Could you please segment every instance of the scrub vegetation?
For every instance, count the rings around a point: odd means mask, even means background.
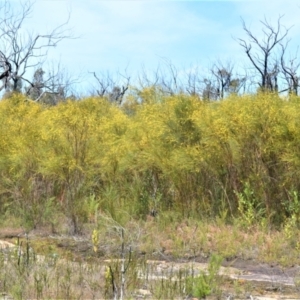
[[[22,228],[24,235],[42,231],[53,236],[74,236],[85,241],[87,248],[83,259],[68,253],[61,253],[52,241],[52,246],[40,247],[37,241],[23,241],[23,251],[2,259],[2,263],[15,257],[16,274],[25,282],[29,281],[36,285],[36,295],[23,296],[24,288],[9,285],[10,280],[0,279],[1,289],[19,299],[30,297],[41,297],[38,284],[46,283],[50,275],[35,274],[29,264],[37,261],[30,251],[52,258],[59,256],[67,268],[81,268],[82,263],[95,267],[91,262],[102,258],[103,265],[97,272],[85,274],[103,274],[102,287],[90,286],[97,291],[106,291],[101,297],[126,299],[142,283],[139,274],[144,259],[159,258],[212,260],[211,273],[193,277],[191,271],[181,275],[183,286],[175,287],[170,275],[167,285],[152,287],[152,297],[164,299],[190,294],[201,297],[214,293],[220,294],[217,271],[222,258],[229,261],[239,258],[279,265],[283,267],[299,264],[299,222],[300,212],[299,187],[300,98],[292,95],[288,100],[271,93],[260,93],[255,95],[231,96],[220,102],[201,101],[196,97],[180,94],[172,96],[163,95],[152,88],[147,88],[136,98],[133,94],[124,105],[118,106],[102,98],[88,98],[78,101],[70,100],[52,107],[31,101],[19,93],[0,102],[1,228]],[[69,288],[73,289],[79,279],[72,278],[74,271],[65,272],[70,275]],[[57,297],[69,290],[56,286]],[[51,283],[54,284],[57,270],[53,269]],[[103,263],[105,257],[110,259],[108,264]],[[70,261],[82,262],[74,266]],[[46,297],[55,297],[49,292]]]
[[[252,32],[242,18],[242,25],[246,37],[237,39],[250,64],[241,75],[231,62],[218,61],[203,75],[194,67],[187,72],[179,71],[168,59],[164,62],[167,70],[159,67],[151,76],[145,69],[135,78],[127,74],[118,74],[117,78],[110,74],[91,72],[97,84],[90,92],[80,95],[73,85],[83,81],[67,74],[60,65],[47,72],[43,64],[49,51],[62,41],[76,38],[67,27],[69,20],[47,33],[30,33],[24,22],[32,15],[34,3],[25,0],[18,10],[6,0],[0,6],[0,128],[0,298],[33,299],[190,299],[194,297],[216,299],[249,299],[263,292],[250,283],[225,276],[223,266],[234,266],[237,261],[272,266],[284,274],[288,268],[299,265],[300,239],[300,104],[297,56],[287,58],[289,29],[282,25],[282,16],[273,27],[266,19],[262,21],[262,35]],[[299,275],[294,267],[292,288],[299,294]],[[280,293],[288,288],[272,284]],[[2,250],[2,245],[8,245],[6,239],[15,243]],[[200,268],[200,263],[205,263],[206,268]]]
[[[267,227],[279,228],[288,222],[297,224],[300,212],[300,204],[298,199],[300,154],[299,149],[300,130],[298,124],[300,109],[299,97],[294,97],[288,101],[271,94],[261,94],[249,96],[233,96],[221,102],[204,102],[187,95],[160,96],[150,89],[144,91],[142,105],[134,98],[131,103],[118,107],[101,98],[89,98],[78,101],[69,101],[50,107],[29,101],[20,94],[0,102],[1,125],[0,136],[1,140],[0,161],[2,179],[0,183],[2,216],[9,214],[22,218],[24,226],[29,230],[48,223],[54,231],[58,230],[60,216],[70,220],[69,232],[79,234],[84,223],[97,221],[97,212],[105,212],[120,223],[130,219],[146,219],[149,214],[162,216],[172,213],[180,218],[213,219],[220,216],[230,223],[236,218],[241,218],[247,228],[260,223]]]

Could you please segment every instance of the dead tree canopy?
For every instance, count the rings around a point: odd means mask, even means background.
[[[6,60],[2,59],[4,60],[1,59],[1,63],[0,61],[1,67],[3,64],[3,68],[4,72],[0,75],[0,80],[2,80],[4,84],[3,85],[3,86],[0,90],[4,89],[2,88],[7,88],[10,77],[12,72],[12,68],[10,62]],[[0,54],[1,58],[2,58],[3,54],[0,50]]]
[[[117,79],[108,73],[106,74],[101,74],[100,78],[95,72],[92,72],[93,75],[97,82],[97,85],[92,93],[92,94],[96,94],[101,97],[105,97],[110,101],[119,105],[121,105],[126,92],[129,88],[130,82],[130,77],[127,75],[121,75],[120,73]]]
[[[47,54],[50,48],[57,46],[58,43],[65,39],[72,37],[69,31],[66,27],[68,23],[69,17],[66,22],[58,26],[48,33],[30,33],[24,30],[25,29],[25,22],[31,15],[34,4],[28,1],[20,5],[19,11],[14,11],[10,5],[10,1],[6,0],[0,4],[0,79],[2,83],[0,90],[11,91],[20,91],[23,82],[25,82],[34,88],[34,82],[27,78],[27,71],[32,68],[37,69],[40,65],[42,61],[46,59]]]
[[[69,74],[66,71],[60,64],[56,64],[51,67],[49,67],[47,72],[41,67],[36,69],[31,80],[32,84],[25,87],[25,92],[29,97],[31,99],[37,102],[37,101],[45,103],[45,104],[54,105],[67,99],[72,99],[76,98],[76,92],[73,88],[75,84],[79,82],[80,79]]]
[[[219,60],[213,66],[210,70],[213,80],[216,92],[216,99],[224,99],[224,97],[230,94],[237,94],[245,86],[247,75],[242,76],[234,72],[234,65],[229,60],[226,64]]]
[[[284,45],[281,44],[282,51],[281,54],[280,62],[281,66],[281,70],[282,72],[287,85],[287,88],[282,91],[288,91],[289,94],[293,94],[298,95],[298,89],[300,82],[299,83],[299,78],[297,74],[298,68],[299,70],[300,63],[297,59],[297,55],[296,53],[295,57],[291,58],[287,61],[285,57],[286,47],[287,49],[287,45],[288,44]]]
[[[280,71],[280,68],[277,56],[277,49],[287,37],[289,30],[284,27],[281,23],[282,16],[280,16],[277,21],[277,24],[273,27],[265,18],[261,23],[263,26],[262,30],[263,36],[260,40],[246,25],[244,20],[242,20],[244,30],[248,36],[248,40],[242,39],[238,39],[240,44],[244,49],[251,63],[255,70],[259,73],[260,79],[258,83],[259,86],[262,91],[278,91],[278,75]]]

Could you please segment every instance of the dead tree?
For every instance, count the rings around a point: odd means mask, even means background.
[[[202,98],[206,100],[222,100],[227,96],[231,94],[237,94],[243,88],[245,89],[246,82],[247,78],[247,74],[242,76],[234,71],[234,65],[230,62],[224,63],[218,60],[209,70],[210,77],[205,77],[202,83],[203,87],[202,92]]]
[[[106,75],[102,73],[100,78],[95,72],[92,72],[93,75],[97,82],[97,86],[92,93],[92,94],[96,94],[101,97],[105,97],[110,101],[119,105],[121,105],[126,92],[129,88],[130,84],[130,78],[128,75],[124,75],[118,74],[124,79],[120,79],[120,76],[116,79],[111,75],[108,72]]]
[[[214,80],[206,78],[204,78],[203,83],[204,86],[202,92],[202,99],[205,101],[218,100],[219,98],[220,93],[219,89]]]
[[[288,87],[285,89],[281,91],[283,92],[288,91],[289,94],[293,94],[298,95],[299,79],[297,72],[300,65],[300,63],[296,61],[297,57],[297,55],[293,58],[290,59],[288,65],[286,63],[284,58],[286,49],[286,46],[285,46],[281,44],[282,49],[281,56],[281,60],[280,60],[282,72],[286,81]]]
[[[226,67],[225,65],[220,62],[214,64],[211,70],[211,72],[216,81],[217,89],[217,94],[218,92],[217,98],[223,99],[225,95],[225,94],[229,89],[233,74],[233,66],[231,63],[227,63]]]
[[[198,66],[196,66],[186,72],[186,77],[185,92],[190,95],[198,97],[200,99],[202,92],[202,82],[201,77]]]
[[[48,33],[39,33],[35,34],[27,32],[24,32],[25,22],[31,15],[34,4],[28,1],[20,5],[20,11],[15,12],[10,5],[10,1],[6,0],[3,4],[0,10],[1,14],[0,19],[0,78],[3,84],[0,88],[0,92],[2,90],[19,91],[22,82],[25,82],[34,88],[33,82],[27,77],[27,71],[32,68],[38,68],[43,60],[45,60],[50,48],[57,46],[62,40],[72,38],[72,37],[69,31],[66,27],[69,20],[69,16],[66,22],[58,26]]]
[[[160,67],[158,66],[156,70],[150,74],[146,70],[144,64],[142,67],[141,73],[140,71],[137,77],[138,86],[137,89],[138,90],[140,91],[146,88],[152,87],[156,87],[159,85],[160,77]]]
[[[36,102],[41,102],[52,105],[55,105],[59,102],[64,101],[71,98],[76,98],[74,87],[76,83],[80,82],[79,78],[69,75],[65,69],[59,64],[53,64],[48,68],[48,72],[44,71],[44,69],[40,67],[35,71],[32,79],[31,80],[31,84],[26,87],[25,90],[27,96]]]
[[[243,75],[245,76],[238,76],[232,79],[231,80],[228,87],[228,93],[231,94],[238,94],[242,89],[244,93],[245,91],[248,80],[247,74]]]
[[[180,93],[183,91],[182,86],[181,79],[179,75],[178,69],[176,67],[172,62],[167,59],[163,59],[163,63],[165,64],[166,68],[160,68],[159,81],[159,85],[162,89],[163,92],[168,95],[172,95]]]
[[[10,62],[4,59],[1,59],[0,64],[0,65],[4,71],[3,72],[0,76],[0,80],[2,80],[3,84],[1,88],[0,87],[0,91],[4,88],[6,89],[8,87],[8,83],[12,73],[12,68]],[[5,56],[3,54],[0,50],[0,54],[1,58]]]
[[[281,23],[281,15],[277,21],[277,26],[271,26],[267,20],[261,21],[263,25],[263,39],[259,40],[257,36],[248,28],[243,19],[242,21],[244,30],[249,38],[249,42],[243,39],[238,39],[240,44],[244,49],[250,61],[254,68],[259,74],[261,79],[258,83],[259,86],[262,91],[278,91],[278,80],[279,68],[276,56],[276,52],[277,48],[284,40],[288,34],[289,30],[283,27]],[[254,45],[255,49],[252,49]]]
[[[155,71],[150,74],[147,73],[143,67],[141,74],[138,75],[138,80],[139,86],[136,91],[141,91],[146,88],[152,87],[158,90],[165,95],[173,95],[184,92],[184,90],[181,77],[178,70],[174,64],[169,60],[163,57],[162,60],[163,64],[158,66]]]

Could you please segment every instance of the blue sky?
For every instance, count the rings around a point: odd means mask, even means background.
[[[163,1],[123,0],[36,0],[31,18],[27,20],[25,24],[26,28],[42,33],[65,21],[70,11],[71,17],[69,25],[78,39],[65,40],[49,52],[49,61],[54,62],[60,61],[71,74],[84,76],[86,84],[94,81],[88,72],[122,72],[126,69],[129,74],[139,73],[143,65],[146,70],[154,70],[166,60],[172,63],[181,72],[197,66],[204,71],[212,65],[218,59],[224,61],[230,60],[238,67],[242,67],[248,63],[247,58],[235,38],[246,36],[242,28],[241,17],[250,26],[251,30],[261,36],[261,25],[258,21],[266,17],[271,23],[276,21],[279,15],[284,15],[281,23],[288,27],[293,26],[289,35],[291,39],[290,47],[291,53],[295,53],[298,42],[300,45],[300,1],[281,0],[265,1],[175,1],[167,0]],[[20,1],[14,1],[16,7]]]

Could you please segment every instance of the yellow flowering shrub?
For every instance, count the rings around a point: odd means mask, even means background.
[[[168,97],[152,87],[138,93],[138,100],[131,96],[130,104],[118,107],[104,99],[90,98],[62,103],[53,107],[46,107],[28,100],[20,94],[0,102],[0,170],[1,174],[0,193],[6,203],[21,203],[20,207],[27,208],[29,215],[38,215],[42,212],[37,207],[53,198],[67,217],[71,218],[75,230],[80,231],[80,225],[88,220],[84,208],[91,194],[99,203],[99,209],[125,209],[131,214],[146,215],[150,208],[173,209],[185,215],[217,215],[221,209],[227,209],[232,216],[241,213],[241,201],[251,201],[251,205],[243,207],[243,214],[246,207],[251,207],[254,220],[256,216],[265,217],[271,222],[283,222],[291,212],[286,208],[292,196],[300,190],[300,101],[297,97],[287,100],[271,94],[232,96],[220,102],[203,102],[196,98],[181,94]],[[34,226],[44,220],[40,219]]]

